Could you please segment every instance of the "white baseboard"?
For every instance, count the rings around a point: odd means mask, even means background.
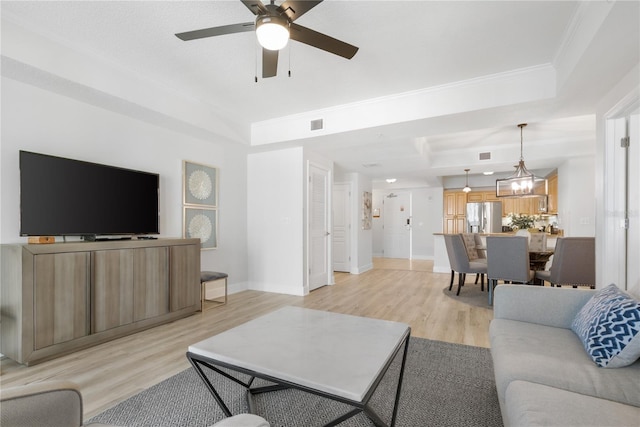
[[[351,270],[351,274],[360,274],[373,269],[373,265],[372,263],[361,267],[359,267],[355,268],[352,272]]]
[[[417,260],[434,260],[434,256],[424,255],[420,256],[412,256],[412,259]]]

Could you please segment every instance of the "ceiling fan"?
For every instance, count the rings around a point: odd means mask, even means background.
[[[342,41],[294,23],[295,20],[319,4],[323,0],[286,0],[279,6],[274,4],[274,0],[265,5],[259,0],[240,0],[256,17],[255,22],[249,22],[215,27],[185,32],[176,34],[177,37],[184,41],[242,32],[255,31],[259,42],[262,47],[262,78],[275,77],[277,73],[278,51],[286,45],[289,38],[337,55],[350,59],[356,54],[359,48]]]

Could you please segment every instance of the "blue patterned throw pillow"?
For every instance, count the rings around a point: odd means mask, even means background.
[[[598,366],[612,368],[628,366],[640,357],[640,302],[618,289],[616,285],[612,284],[596,292],[577,314],[572,324],[571,328],[581,340],[587,352]]]

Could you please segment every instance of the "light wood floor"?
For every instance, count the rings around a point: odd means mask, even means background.
[[[230,295],[227,305],[208,309],[196,315],[30,367],[21,366],[6,358],[1,361],[0,384],[2,388],[54,379],[70,380],[78,384],[83,394],[85,419],[97,414],[123,400],[189,367],[185,354],[188,345],[286,305],[290,305],[410,323],[413,336],[462,344],[489,347],[488,326],[493,316],[492,310],[464,304],[444,295],[443,290],[449,283],[449,274],[432,273],[433,261],[413,261],[393,259],[374,259],[374,270],[358,275],[336,272],[336,285],[319,288],[305,297],[250,291]]]

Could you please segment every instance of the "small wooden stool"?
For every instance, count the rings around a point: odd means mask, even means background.
[[[228,274],[220,272],[208,271],[201,271],[201,297],[203,308],[204,310],[204,302],[207,301],[219,303],[221,305],[226,304],[227,300],[227,282]],[[207,283],[216,281],[224,279],[224,297],[222,301],[215,299],[206,299],[206,285]]]

